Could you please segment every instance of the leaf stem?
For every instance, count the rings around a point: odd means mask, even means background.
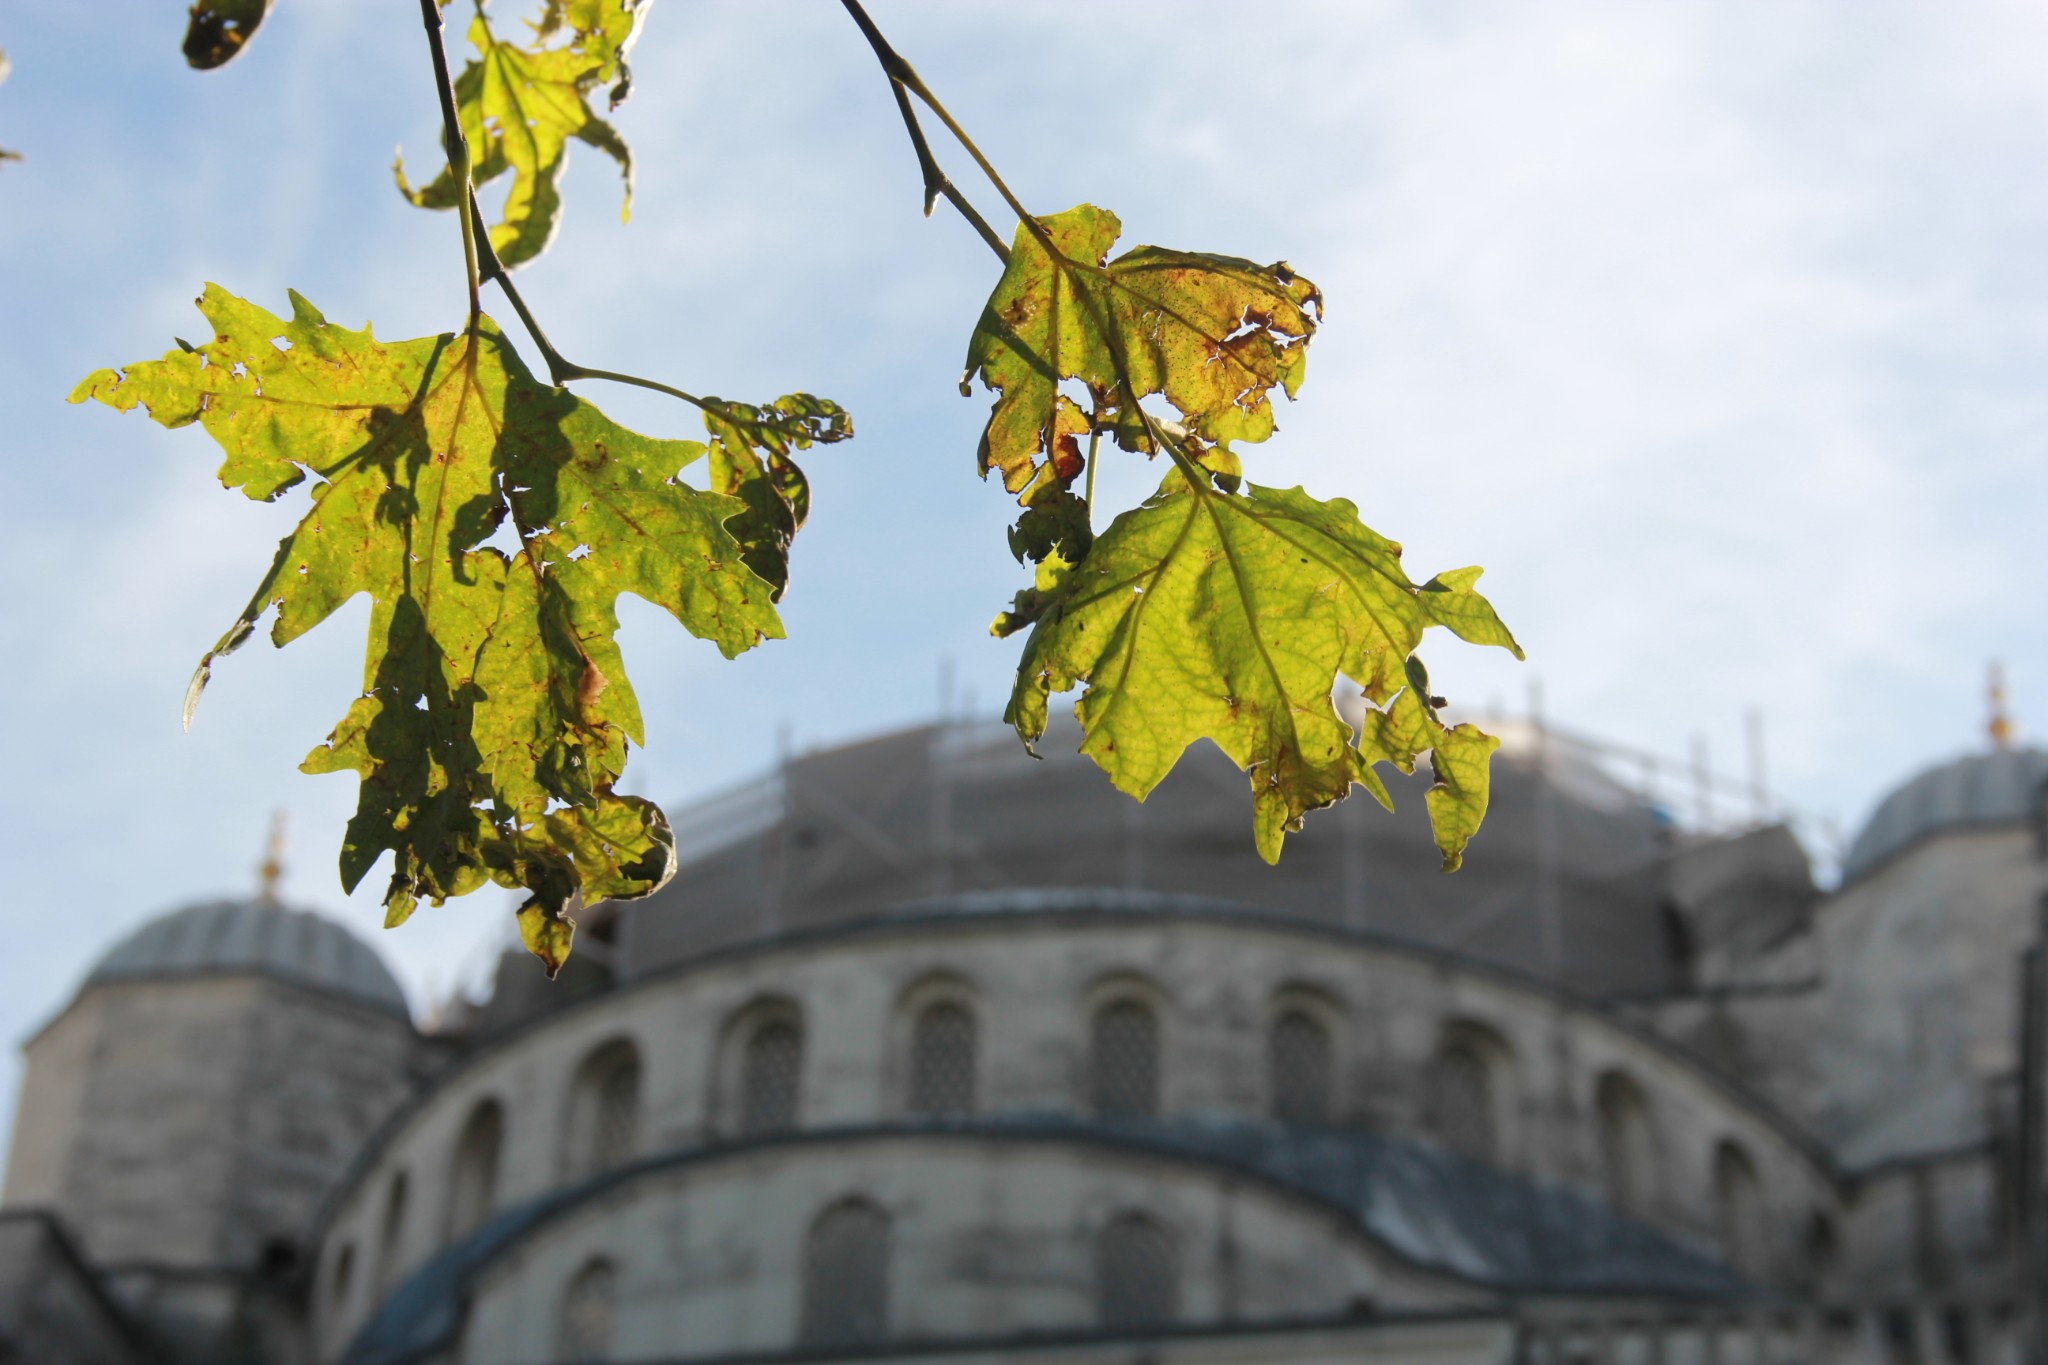
[[[1086,457],[1086,467],[1083,499],[1089,524],[1092,531],[1093,518],[1096,459],[1102,431],[1091,417],[1090,439]]]
[[[443,142],[451,174],[461,185],[464,198],[474,206],[470,153],[461,126],[445,47],[443,22],[437,0],[420,0],[423,23],[427,32],[444,127]],[[462,230],[469,303],[468,326],[473,329],[481,315],[481,284],[478,243],[478,224],[471,215],[462,215]]]
[[[891,82],[892,91],[917,157],[925,190],[924,211],[928,218],[940,196],[947,199],[1007,267],[1010,255],[1009,247],[937,164],[906,89],[913,81],[920,97],[933,108],[968,149],[1014,209],[1018,204],[924,87],[909,64],[893,49],[857,0],[842,0],[843,5],[860,29]]]

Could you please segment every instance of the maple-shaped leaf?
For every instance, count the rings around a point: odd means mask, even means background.
[[[630,214],[633,172],[631,151],[613,127],[590,108],[589,97],[599,86],[610,84],[614,107],[630,89],[625,58],[639,31],[648,0],[554,0],[546,10],[529,47],[498,39],[480,9],[467,34],[479,53],[453,82],[458,115],[470,151],[473,185],[480,187],[508,173],[514,178],[489,239],[503,266],[513,268],[542,254],[559,228],[562,206],[560,187],[569,139],[581,140],[614,158],[624,181],[622,217]],[[464,187],[446,168],[426,186],[416,189],[406,179],[401,158],[393,167],[400,190],[417,206],[445,210],[465,201]]]
[[[1244,259],[1142,246],[1108,260],[1122,227],[1114,214],[1088,204],[1020,226],[1006,269],[982,314],[969,345],[962,393],[976,375],[998,394],[980,447],[981,468],[1000,471],[1006,486],[1029,504],[1046,483],[1073,477],[1059,466],[1078,434],[1094,427],[1112,430],[1130,448],[1150,449],[1144,418],[1131,404],[1158,393],[1179,412],[1183,429],[1200,446],[1264,440],[1275,429],[1270,393],[1276,387],[1293,397],[1304,375],[1306,346],[1320,320],[1321,294],[1283,263],[1261,266]],[[1086,386],[1093,416],[1060,388],[1069,379]]]
[[[1033,625],[1006,715],[1028,744],[1044,734],[1050,695],[1087,683],[1076,709],[1084,731],[1083,749],[1128,793],[1142,800],[1195,740],[1209,738],[1251,777],[1256,845],[1269,862],[1307,811],[1331,805],[1358,783],[1390,806],[1386,787],[1371,769],[1376,760],[1412,765],[1418,750],[1438,744],[1463,796],[1429,801],[1438,841],[1451,867],[1485,809],[1483,738],[1445,740],[1399,701],[1410,657],[1428,627],[1441,624],[1468,641],[1521,650],[1474,585],[1476,568],[1414,584],[1402,569],[1399,547],[1364,527],[1348,500],[1316,501],[1300,490],[1247,485],[1242,495],[1194,484],[1177,468],[1150,500],[1116,518],[1077,565],[1050,556],[1040,567],[1039,584],[994,625],[999,636]],[[1393,705],[1402,726],[1379,725],[1363,752],[1336,710],[1331,694],[1340,674],[1358,681],[1375,703]],[[1477,752],[1481,770],[1475,784],[1468,760]]]
[[[288,320],[210,286],[199,304],[215,333],[207,344],[85,379],[71,397],[145,409],[165,427],[201,423],[225,451],[221,482],[265,501],[313,476],[312,502],[235,624],[199,665],[186,714],[216,659],[242,644],[266,609],[277,609],[273,641],[288,644],[360,592],[373,599],[363,693],[304,766],[308,772],[357,771],[362,785],[340,859],[343,883],[352,889],[386,850],[396,863],[386,900],[388,923],[402,922],[422,896],[438,902],[492,882],[528,890],[527,940],[554,970],[567,946],[566,914],[579,900],[642,895],[660,885],[673,867],[672,839],[657,807],[613,790],[643,723],[616,646],[616,598],[627,591],[657,604],[730,657],[781,631],[768,584],[751,570],[726,523],[748,513],[741,501],[681,483],[678,472],[707,452],[704,442],[650,439],[616,424],[579,397],[536,381],[488,318],[464,333],[388,342],[332,324],[296,293]],[[492,543],[509,520],[514,550]]]

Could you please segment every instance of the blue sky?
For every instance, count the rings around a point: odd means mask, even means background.
[[[1862,4],[1480,0],[1243,5],[874,2],[876,16],[1035,209],[1099,202],[1123,217],[1127,240],[1292,262],[1329,297],[1300,400],[1251,463],[1254,479],[1348,497],[1425,572],[1477,562],[1530,662],[1445,643],[1430,651],[1434,679],[1455,701],[1518,707],[1539,678],[1550,717],[1587,733],[1678,755],[1698,736],[1736,767],[1747,708],[1765,715],[1772,781],[1791,802],[1851,827],[1892,781],[1981,741],[1984,663],[2005,659],[2020,720],[2048,728],[2042,517],[2048,484],[2048,7],[1995,0]],[[271,810],[291,816],[289,897],[376,935],[375,886],[344,898],[331,871],[354,780],[295,772],[358,687],[365,610],[359,602],[283,653],[255,644],[221,666],[189,735],[177,715],[191,665],[236,612],[301,504],[255,505],[218,488],[210,440],[62,399],[91,368],[154,356],[201,325],[190,303],[208,279],[275,309],[294,286],[336,319],[395,339],[458,326],[463,298],[455,221],[405,206],[388,180],[393,146],[426,168],[437,127],[413,0],[285,0],[243,60],[203,75],[179,61],[180,6],[10,6],[0,32],[16,73],[0,90],[0,140],[29,158],[0,168],[0,500],[6,505],[1,821],[14,892],[0,905],[0,1041],[17,1040],[57,1009],[96,954],[141,919],[188,899],[249,889]],[[886,89],[852,25],[826,0],[661,0],[635,62],[640,90],[616,118],[642,166],[633,222],[622,226],[610,164],[575,155],[564,232],[522,287],[569,354],[742,400],[807,388],[847,404],[860,437],[810,460],[817,495],[785,611],[791,638],[733,663],[631,602],[623,641],[651,730],[633,785],[668,801],[696,797],[761,769],[784,728],[804,747],[930,717],[944,658],[981,711],[997,709],[1016,648],[984,633],[1021,578],[1002,545],[1007,499],[972,475],[985,398],[956,395],[961,354],[996,264],[962,223],[919,218],[916,172]],[[474,972],[504,931],[506,900],[487,892],[376,940],[422,1005]],[[609,413],[656,435],[696,435],[691,413],[651,394],[590,388]],[[1153,476],[1137,465],[1104,471],[1103,500],[1137,498]],[[998,206],[949,147],[941,153],[993,218]],[[0,1060],[0,1121],[17,1076]]]

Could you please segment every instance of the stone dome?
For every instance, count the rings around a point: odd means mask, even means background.
[[[1844,880],[1856,878],[1927,836],[1952,828],[2017,822],[2027,817],[2048,777],[2048,752],[2031,747],[1975,753],[1920,772],[1887,795],[1857,834],[1843,866]]]
[[[403,990],[376,952],[341,925],[318,914],[255,900],[222,900],[188,906],[150,920],[104,955],[86,978],[86,986],[106,982],[247,972],[271,975],[343,996],[387,1013],[410,1017]]]

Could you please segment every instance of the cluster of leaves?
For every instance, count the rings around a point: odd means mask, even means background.
[[[438,902],[493,881],[531,893],[521,917],[529,944],[553,968],[566,956],[574,902],[647,894],[672,872],[672,836],[658,806],[613,791],[643,722],[616,645],[616,597],[628,591],[660,606],[729,657],[783,632],[773,604],[783,585],[780,556],[795,517],[778,490],[802,485],[787,452],[847,434],[845,415],[829,402],[800,395],[775,408],[707,411],[712,441],[654,440],[617,425],[586,401],[535,379],[487,316],[462,332],[393,343],[332,324],[297,294],[288,320],[210,286],[200,303],[214,338],[151,361],[89,375],[71,396],[145,411],[168,428],[200,423],[226,451],[220,480],[255,500],[271,501],[313,476],[311,504],[238,618],[199,666],[187,704],[187,720],[216,658],[235,650],[274,607],[276,645],[304,634],[359,592],[373,600],[362,694],[304,770],[358,772],[362,795],[342,850],[342,881],[352,889],[386,850],[396,862],[386,901],[389,925],[404,921],[422,896]],[[688,486],[679,474],[714,450],[713,489]],[[489,543],[508,522],[517,548]]]
[[[653,440],[610,421],[591,403],[536,378],[489,316],[474,314],[462,331],[394,343],[332,324],[296,293],[286,319],[211,285],[199,303],[212,339],[82,381],[71,397],[146,412],[168,428],[199,423],[225,451],[222,484],[268,502],[312,478],[311,505],[236,620],[198,666],[186,703],[187,723],[217,659],[235,650],[274,609],[273,642],[288,644],[359,593],[373,600],[362,693],[303,770],[358,773],[361,793],[342,850],[341,879],[351,890],[388,851],[387,924],[403,923],[422,898],[438,902],[493,882],[529,893],[519,917],[526,943],[554,972],[568,954],[577,903],[648,894],[673,872],[673,838],[658,806],[615,789],[644,724],[616,645],[616,598],[630,592],[662,607],[729,657],[784,632],[774,607],[786,584],[788,545],[808,512],[808,486],[793,453],[852,435],[849,416],[833,402],[800,393],[760,406],[700,399],[708,440]],[[536,50],[487,47],[457,85],[464,129],[486,149],[475,161],[487,176],[511,167],[520,178],[495,237],[515,259],[531,258],[555,231],[562,139],[535,131],[505,73],[549,66],[578,91],[603,78],[624,86],[624,62],[642,7],[613,0],[554,0],[535,27]],[[201,0],[186,48],[195,65],[218,65],[243,47],[266,7]],[[415,198],[465,202],[469,190],[449,172]],[[696,465],[702,487],[682,479]]]
[[[1488,758],[1498,741],[1469,725],[1444,726],[1415,651],[1427,627],[1442,625],[1466,640],[1520,651],[1465,569],[1415,584],[1401,568],[1399,547],[1363,526],[1352,503],[1244,482],[1237,449],[1274,433],[1273,391],[1296,394],[1321,312],[1320,291],[1285,265],[1141,246],[1109,259],[1122,227],[1113,213],[1085,205],[1019,226],[1005,271],[970,341],[966,371],[998,394],[980,446],[981,469],[998,473],[1025,508],[1010,536],[1013,553],[1036,563],[1035,582],[992,627],[1001,637],[1030,629],[1006,717],[1029,744],[1045,733],[1050,695],[1086,684],[1077,708],[1087,752],[1122,790],[1143,799],[1197,739],[1211,739],[1251,777],[1257,848],[1271,862],[1305,813],[1341,800],[1357,783],[1391,808],[1376,762],[1409,772],[1427,750],[1437,779],[1426,799],[1446,869],[1455,869],[1486,808]],[[1087,495],[1073,488],[1107,435],[1118,448],[1171,460],[1157,493],[1092,536]],[[1340,675],[1356,681],[1375,708],[1355,737],[1331,700]]]
[[[658,807],[615,790],[643,722],[616,645],[618,595],[643,596],[730,657],[782,632],[776,609],[811,498],[794,453],[853,434],[842,408],[804,393],[753,407],[568,362],[546,341],[505,272],[545,251],[561,222],[560,180],[571,138],[605,151],[631,182],[631,153],[589,101],[601,87],[617,107],[648,0],[548,0],[524,44],[501,39],[478,2],[468,33],[479,54],[442,92],[448,166],[423,187],[397,182],[414,204],[463,214],[473,307],[462,330],[398,343],[332,324],[296,293],[286,319],[210,285],[200,302],[212,339],[82,381],[71,398],[145,410],[163,426],[202,425],[225,451],[221,482],[265,502],[311,479],[310,506],[233,625],[200,663],[187,698],[187,722],[213,667],[274,610],[273,642],[286,645],[360,593],[373,601],[362,694],[302,767],[361,779],[340,868],[350,889],[388,852],[387,923],[491,882],[528,892],[518,917],[528,945],[554,973],[568,954],[576,904],[648,894],[673,872],[673,839]],[[1044,736],[1051,695],[1079,687],[1083,747],[1119,787],[1142,800],[1197,739],[1210,738],[1251,777],[1257,847],[1271,861],[1305,814],[1362,787],[1390,805],[1377,763],[1408,771],[1428,752],[1436,779],[1426,798],[1446,868],[1454,868],[1485,810],[1491,736],[1442,722],[1416,649],[1428,627],[1520,652],[1465,568],[1417,584],[1349,502],[1245,482],[1238,451],[1274,433],[1273,392],[1296,395],[1323,307],[1319,290],[1285,266],[1142,246],[1111,258],[1121,225],[1095,206],[1031,217],[853,0],[841,0],[882,59],[926,177],[927,210],[943,194],[1006,262],[970,342],[966,373],[997,395],[978,458],[1022,504],[1009,544],[1036,579],[994,623],[998,636],[1029,632],[1007,716],[1028,746]],[[560,385],[577,378],[610,378],[672,393],[702,409],[706,441],[655,439],[624,429]],[[938,168],[910,106],[914,92],[978,161],[1022,221],[1008,248]],[[184,49],[194,67],[218,67],[246,48],[271,0],[196,0]],[[1158,491],[1095,534],[1090,498],[1104,436],[1110,447],[1166,463]],[[548,362],[543,383],[474,300],[480,278],[501,286]],[[1349,677],[1373,704],[1356,733],[1337,714],[1332,691]],[[484,224],[473,186],[510,176],[499,221]],[[442,0],[421,0],[439,73]]]

